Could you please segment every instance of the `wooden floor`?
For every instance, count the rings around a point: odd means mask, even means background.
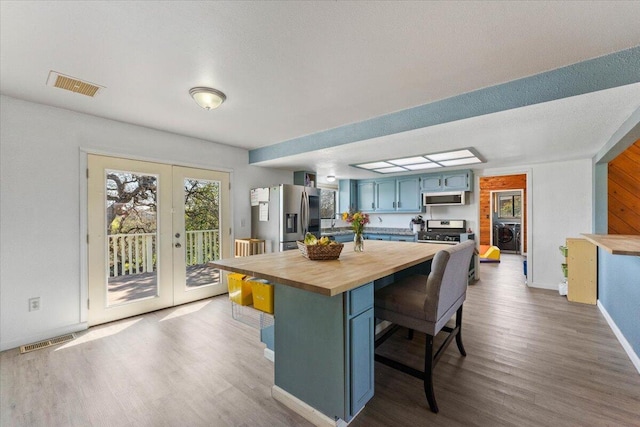
[[[0,353],[0,426],[309,426],[307,422],[272,399],[269,392],[273,381],[273,364],[264,358],[258,330],[232,319],[229,301],[223,296],[95,327],[82,333],[70,343],[21,355],[17,349]],[[435,368],[435,391],[441,413],[430,412],[419,380],[376,363],[375,396],[350,426],[640,426],[640,377],[596,307],[570,303],[556,292],[525,287],[520,255],[503,255],[501,264],[481,264],[481,280],[469,288],[463,323],[463,338],[468,356],[463,359],[452,344]],[[419,334],[410,342],[399,332],[378,349],[420,367],[424,341]]]

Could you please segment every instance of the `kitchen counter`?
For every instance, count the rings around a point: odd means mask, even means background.
[[[376,288],[390,284],[398,278],[413,274],[428,274],[435,254],[442,249],[442,245],[372,240],[365,245],[365,252],[359,253],[353,252],[353,242],[345,243],[339,260],[313,261],[304,258],[298,250],[257,255],[209,262],[209,266],[269,280],[274,286],[274,383],[271,396],[316,425],[331,426],[344,426],[354,418],[374,395],[374,292]]]
[[[598,234],[583,234],[587,240],[602,248],[611,254],[616,255],[623,255],[640,256],[640,235],[620,235]]]
[[[363,231],[364,234],[383,234],[390,235],[411,236],[415,236],[411,229],[405,228],[393,228],[371,227],[365,227]],[[351,227],[341,228],[332,229],[326,228],[321,230],[321,236],[333,236],[340,235],[353,234],[353,231]]]
[[[366,243],[365,252],[357,253],[353,251],[353,243],[346,243],[338,260],[314,261],[304,258],[299,251],[295,250],[213,261],[209,262],[209,266],[260,278],[273,282],[328,296],[334,296],[359,286],[432,259],[436,252],[442,249],[442,245],[406,242],[380,241],[371,240]]]

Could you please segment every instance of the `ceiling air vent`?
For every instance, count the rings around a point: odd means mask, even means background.
[[[50,71],[47,81],[47,85],[50,86],[59,88],[84,95],[91,97],[95,97],[105,87],[77,79],[74,77],[64,75],[55,71]]]

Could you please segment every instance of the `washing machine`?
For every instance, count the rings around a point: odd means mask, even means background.
[[[520,249],[520,223],[496,223],[494,226],[494,246],[497,246],[501,251],[519,253]]]

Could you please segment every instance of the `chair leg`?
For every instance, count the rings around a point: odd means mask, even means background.
[[[425,359],[424,380],[424,388],[426,397],[432,412],[437,413],[439,410],[435,398],[433,387],[433,343],[434,337],[426,333]]]
[[[461,334],[462,322],[462,316],[463,306],[461,305],[457,311],[456,318],[456,325],[458,330],[456,336],[456,343],[458,348],[461,355],[466,356],[466,352],[463,345],[462,340]]]

